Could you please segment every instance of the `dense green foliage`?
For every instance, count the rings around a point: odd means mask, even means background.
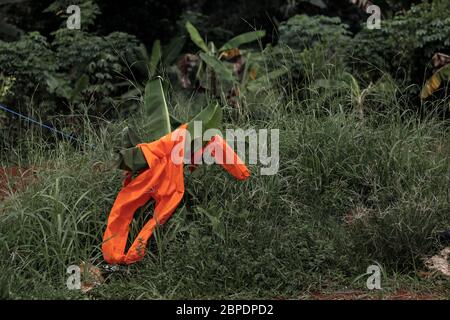
[[[312,47],[315,43],[327,43],[332,42],[337,47],[350,40],[349,37],[348,26],[341,23],[341,21],[338,17],[333,18],[322,16],[311,17],[306,15],[296,15],[280,25],[279,31],[280,35],[279,42],[292,48],[301,50]]]
[[[438,276],[423,278],[418,275],[425,269],[423,259],[436,253],[447,243],[439,236],[450,227],[450,153],[448,77],[439,76],[443,89],[425,101],[420,99],[420,90],[431,69],[430,60],[436,52],[450,53],[450,6],[447,0],[411,1],[373,0],[383,11],[381,30],[366,29],[367,13],[346,0],[244,1],[137,0],[114,5],[105,0],[73,1],[25,1],[0,5],[0,19],[10,27],[0,34],[0,103],[78,137],[78,142],[70,141],[0,111],[0,168],[28,168],[32,176],[25,189],[12,177],[0,176],[0,298],[86,298],[81,292],[66,290],[67,266],[85,261],[104,267],[100,247],[108,213],[121,186],[123,176],[114,165],[125,127],[132,127],[144,141],[153,141],[179,124],[191,121],[199,113],[210,120],[210,127],[269,129],[280,129],[280,169],[275,176],[259,176],[260,165],[249,166],[253,176],[246,182],[236,182],[218,166],[202,166],[186,174],[186,196],[168,223],[158,229],[144,261],[109,273],[106,282],[89,293],[88,298],[296,298],[320,291],[365,288],[367,266],[378,263],[383,269],[383,294],[404,286],[413,290],[431,288],[448,298],[450,290],[449,280]],[[67,30],[65,8],[74,2],[82,5],[82,30]],[[131,229],[131,239],[151,213],[152,203],[137,213]]]
[[[353,282],[370,264],[379,263],[384,271],[383,285],[395,290],[401,277],[412,288],[436,286],[443,290],[448,287],[448,281],[420,280],[414,273],[423,268],[422,258],[434,254],[439,247],[437,235],[450,225],[448,194],[449,166],[448,147],[449,133],[445,123],[432,119],[420,123],[412,117],[402,121],[397,110],[386,116],[372,113],[360,122],[354,113],[344,113],[337,108],[324,116],[317,116],[322,106],[293,100],[288,104],[277,99],[276,93],[269,90],[250,100],[258,107],[258,113],[249,111],[243,119],[232,121],[232,127],[281,128],[280,154],[282,167],[276,176],[259,177],[257,166],[251,168],[255,176],[247,182],[236,182],[217,166],[203,166],[186,177],[187,196],[168,224],[158,230],[151,252],[144,261],[110,274],[107,283],[92,291],[92,298],[212,298],[298,297],[321,289],[338,290],[344,286],[364,288],[365,278]],[[110,145],[118,144],[122,128],[131,122],[147,138],[146,117],[111,124],[100,132],[88,127],[87,131],[93,142],[100,147],[93,151],[80,152],[63,143],[52,152],[31,137],[23,147],[32,150],[26,162],[39,170],[34,184],[25,191],[2,202],[0,206],[2,289],[2,296],[10,298],[41,297],[49,298],[84,297],[80,292],[65,290],[66,267],[82,260],[102,265],[100,245],[108,211],[121,185],[121,174],[112,168]],[[182,101],[171,101],[172,111],[182,119],[187,105]],[[133,224],[132,239],[149,213],[143,211]],[[344,97],[335,97],[335,105],[346,103]],[[390,102],[391,107],[400,107],[401,102]],[[229,108],[225,118],[233,117]]]
[[[113,97],[117,96],[120,91],[120,85],[127,79],[122,79],[127,72],[127,67],[124,61],[127,56],[132,54],[136,43],[134,37],[121,33],[114,33],[104,37],[100,37],[81,32],[71,32],[62,28],[55,35],[53,42],[49,43],[46,38],[36,32],[25,35],[19,41],[10,43],[0,43],[0,62],[3,74],[9,76],[14,76],[16,80],[9,94],[9,99],[5,99],[4,103],[12,103],[25,109],[27,105],[35,105],[35,110],[42,115],[49,113],[55,114],[64,111],[63,106],[55,103],[63,99],[67,102],[80,102],[81,98],[77,100],[70,97],[77,81],[85,74],[88,78],[88,83],[83,87],[84,101],[92,100],[100,108],[110,105]],[[55,106],[62,108],[55,110]],[[96,112],[100,114],[99,108]]]
[[[385,72],[389,72],[398,78],[417,85],[421,85],[424,78],[424,72],[429,61],[436,52],[445,52],[450,50],[450,6],[448,1],[436,0],[431,2],[425,2],[413,7],[404,14],[395,16],[392,20],[383,21],[383,26],[381,30],[363,30],[354,37],[353,55],[355,59],[356,68],[360,70],[373,71],[362,75],[370,80]]]
[[[170,19],[177,19],[168,27],[162,29],[168,21],[153,19],[161,24],[151,34],[144,37],[127,23],[121,24],[120,31],[132,32],[133,35],[114,31],[105,20],[116,6],[109,6],[101,1],[81,1],[83,32],[65,29],[67,1],[60,0],[47,3],[46,7],[27,2],[2,7],[12,24],[15,20],[24,34],[19,40],[11,42],[0,42],[0,68],[3,78],[16,77],[15,82],[8,95],[2,96],[1,101],[29,114],[57,116],[62,113],[86,111],[94,116],[127,114],[137,107],[126,99],[140,99],[146,79],[144,74],[150,62],[145,46],[150,49],[156,36],[162,40],[162,47],[176,54],[182,50],[186,52],[196,52],[192,42],[185,40],[188,35],[184,26],[187,21],[191,21],[208,43],[224,43],[236,34],[230,31],[249,31],[249,26],[242,30],[242,25],[231,19],[215,19],[216,15],[225,15],[223,4],[219,1],[213,14],[206,1],[195,4],[187,2],[181,6],[188,11],[171,10]],[[381,30],[368,30],[364,26],[367,15],[362,14],[352,20],[359,26],[350,28],[344,22],[353,16],[344,14],[346,8],[362,11],[345,1],[332,2],[328,1],[304,1],[292,2],[288,11],[281,3],[278,19],[289,12],[290,19],[278,23],[277,36],[270,35],[262,40],[282,45],[273,51],[275,55],[281,53],[285,60],[292,61],[288,67],[296,88],[303,88],[304,73],[301,55],[305,56],[312,47],[319,45],[326,51],[323,56],[334,64],[345,57],[348,70],[366,85],[377,80],[386,72],[401,83],[409,87],[410,100],[417,97],[429,61],[434,53],[448,50],[450,46],[450,8],[445,0],[434,0],[421,3],[411,8],[406,4],[378,1],[384,13]],[[31,14],[41,10],[44,19],[53,23],[29,25],[27,16],[20,20],[14,15],[25,11],[24,6]],[[159,10],[175,8],[176,1],[161,4],[150,1],[137,11],[142,15],[147,5],[152,8],[152,17],[158,18]],[[273,11],[277,4],[259,3],[252,15],[257,16],[260,9]],[[317,48],[312,57],[319,70],[324,62]],[[302,13],[339,13],[340,17],[298,15]],[[249,7],[236,5],[241,18],[247,18]],[[164,70],[158,69],[160,74],[172,70],[171,65],[164,63]],[[219,29],[213,21],[225,22]],[[176,77],[171,76],[172,85],[176,86]],[[134,10],[136,6],[132,5],[123,12]],[[168,63],[175,64],[173,53]],[[138,18],[135,24],[143,27]],[[267,26],[264,22],[254,27]],[[254,59],[259,55],[258,49],[254,54]],[[275,64],[272,71],[280,70]]]

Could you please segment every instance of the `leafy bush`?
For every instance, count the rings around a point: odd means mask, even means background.
[[[10,97],[16,104],[23,105],[30,104],[33,96],[39,97],[43,104],[47,104],[47,109],[51,105],[45,101],[49,97],[46,85],[47,74],[55,72],[58,69],[53,52],[51,51],[50,46],[45,37],[36,32],[22,36],[21,39],[15,42],[4,42],[0,41],[0,68],[6,77],[13,77],[16,79],[14,87],[12,88]]]
[[[261,57],[257,53],[255,59],[259,60],[260,64],[268,65],[270,70],[275,70],[273,74],[267,75],[267,78],[280,78],[280,87],[292,92],[301,93],[303,97],[306,92],[305,88],[316,80],[325,77],[331,77],[335,70],[342,70],[344,67],[344,61],[343,56],[347,49],[347,45],[350,41],[350,33],[347,25],[343,24],[339,18],[334,18],[323,16],[317,16],[297,15],[280,24],[279,31],[279,43],[275,46],[268,45],[261,54]],[[254,86],[261,86],[261,83],[256,82]]]
[[[89,78],[89,83],[86,87],[85,92],[85,101],[89,100],[96,103],[98,109],[93,111],[96,114],[101,114],[114,103],[114,98],[116,98],[128,88],[127,79],[131,77],[127,63],[127,59],[135,61],[135,49],[138,43],[135,37],[124,33],[116,32],[104,37],[98,36],[83,32],[72,32],[66,29],[61,29],[55,33],[55,39],[52,44],[55,51],[56,64],[58,65],[58,74],[54,76],[64,85],[74,86],[76,82],[81,76],[85,75]]]
[[[186,54],[178,63],[180,79],[183,88],[193,87],[197,89],[203,90],[213,97],[217,97],[226,96],[227,102],[236,107],[240,104],[238,100],[242,92],[246,90],[249,81],[254,80],[256,76],[256,69],[253,63],[254,61],[250,60],[251,53],[240,49],[240,47],[261,40],[265,35],[265,31],[261,30],[248,32],[238,35],[230,39],[221,46],[216,48],[215,44],[211,41],[205,41],[202,37],[197,29],[189,20],[186,24],[186,29],[192,41],[201,51],[198,55]],[[190,78],[192,78],[195,70],[195,78],[193,86]]]
[[[380,76],[383,71],[388,71],[397,78],[403,79],[416,84],[422,84],[424,70],[427,63],[436,52],[450,50],[450,6],[446,0],[432,0],[413,6],[403,14],[398,15],[391,19],[382,21],[382,26],[380,30],[372,30],[364,29],[353,38],[354,64],[359,71],[368,71],[365,76],[368,81]]]
[[[279,43],[290,46],[291,48],[300,50],[311,47],[318,43],[323,43],[332,42],[337,47],[349,40],[349,35],[348,26],[342,23],[338,17],[314,16],[300,15],[296,15],[280,25],[279,30]]]
[[[128,68],[125,62],[125,57],[133,54],[137,41],[134,37],[123,33],[113,33],[105,37],[100,37],[80,31],[61,29],[55,33],[55,40],[51,43],[38,33],[31,33],[22,37],[17,42],[0,42],[0,51],[4,54],[0,55],[0,66],[5,76],[14,77],[16,81],[6,102],[21,110],[37,112],[42,115],[49,114],[57,114],[65,111],[68,104],[73,103],[96,103],[96,108],[90,111],[94,114],[99,115],[111,107],[114,97],[118,96],[125,89],[118,86],[125,81],[122,77],[127,75]],[[76,93],[72,91],[77,88],[77,83],[84,74],[85,83],[78,93],[77,99],[71,97]],[[37,108],[31,110],[33,99]]]

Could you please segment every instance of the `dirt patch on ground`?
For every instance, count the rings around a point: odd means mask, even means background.
[[[36,179],[36,169],[32,168],[12,167],[0,167],[0,200],[10,196],[15,193],[23,190],[29,185]]]

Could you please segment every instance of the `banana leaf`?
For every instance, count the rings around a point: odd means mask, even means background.
[[[222,109],[219,105],[215,104],[215,105],[211,104],[206,108],[196,115],[192,120],[188,122],[188,126],[187,129],[191,135],[191,139],[194,140],[200,138],[200,136],[196,136],[194,130],[194,121],[202,121],[202,127],[203,131],[214,128],[220,128],[222,121],[223,116]],[[203,132],[199,134],[203,135]]]
[[[149,65],[149,69],[150,77],[154,77],[156,74],[157,68],[161,60],[161,56],[162,54],[160,40],[159,41],[158,39],[154,41],[150,58]]]
[[[201,49],[205,52],[209,52],[208,48],[197,29],[188,21],[187,21],[185,26],[189,34],[192,41]]]
[[[320,8],[321,9],[325,9],[327,8],[327,4],[322,0],[306,0],[301,2],[307,2]]]
[[[149,120],[150,134],[152,141],[156,140],[162,137],[171,132],[170,117],[162,84],[160,77],[148,82],[145,88],[144,99],[144,112],[147,116]]]
[[[134,147],[125,149],[119,151],[119,155],[118,159],[116,163],[116,167],[122,170],[130,171],[134,173],[139,172],[148,168],[148,165],[144,155],[139,147]]]
[[[422,100],[426,99],[439,89],[443,81],[450,81],[450,64],[447,64],[447,65],[438,70],[437,72],[433,74],[431,78],[427,80],[427,81],[422,89],[421,94],[421,98]]]
[[[121,137],[122,147],[125,148],[130,148],[134,147],[142,141],[138,136],[131,128],[127,127],[126,127],[122,130]]]
[[[256,31],[244,33],[235,37],[230,40],[219,49],[219,52],[225,51],[230,49],[237,48],[242,45],[248,43],[255,41],[264,37],[266,33],[265,32],[265,31],[260,30],[262,31]]]
[[[234,81],[234,77],[231,70],[226,67],[224,63],[217,59],[217,58],[204,53],[200,53],[200,57],[208,66],[212,68],[218,78],[221,82],[225,81],[229,81],[230,82]]]
[[[186,40],[185,36],[180,36],[178,37],[174,37],[169,43],[169,44],[164,47],[163,52],[163,63],[166,67],[172,65],[179,56],[185,44]]]
[[[133,61],[128,58],[128,64],[129,62],[131,66],[132,64],[133,69],[137,70],[140,75],[144,77],[148,77],[148,73],[149,73],[148,67],[150,59],[146,48],[144,44],[140,44],[135,50],[138,57],[137,61]]]
[[[172,129],[173,128],[177,128],[183,124],[182,121],[175,117],[176,116],[170,115],[170,120]]]
[[[123,170],[130,171],[135,173],[147,169],[148,165],[141,150],[137,145],[141,141],[133,131],[127,127],[122,131],[122,147],[126,149],[119,150],[119,157],[116,163],[116,167]],[[188,130],[191,136],[191,142],[202,137],[203,132],[196,136],[194,134],[194,121],[202,121],[202,127],[203,131],[213,128],[219,128],[222,121],[222,110],[219,105],[211,105],[204,109],[191,120],[188,124]],[[171,120],[175,122],[174,128],[181,126],[181,121],[171,116]]]

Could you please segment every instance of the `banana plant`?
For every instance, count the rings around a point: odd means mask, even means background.
[[[145,88],[143,103],[143,111],[149,120],[148,124],[150,141],[154,141],[164,136],[183,123],[170,114],[161,80],[159,77],[148,82]],[[117,167],[124,170],[132,172],[138,172],[147,168],[148,166],[144,156],[137,144],[143,141],[130,128],[126,127],[122,132],[122,147],[119,153]],[[203,133],[194,132],[193,127],[194,121],[201,121],[204,130],[220,127],[222,120],[222,109],[216,104],[211,104],[188,122],[188,130],[193,141],[202,137],[197,135]]]
[[[160,73],[162,67],[167,68],[173,64],[180,54],[183,47],[185,43],[185,38],[180,36],[172,39],[167,45],[163,47],[159,39],[157,39],[153,42],[152,49],[150,55],[147,51],[146,47],[142,44],[138,47],[138,56],[140,56],[140,60],[135,65],[136,69],[145,77],[148,79],[152,79]]]
[[[450,81],[450,56],[438,53],[433,58],[433,62],[436,69],[434,73],[426,82],[421,91],[421,99],[424,100],[429,97],[439,89],[444,81]]]
[[[138,96],[144,91],[146,82],[154,78],[162,73],[162,69],[168,69],[174,62],[178,58],[185,43],[185,38],[180,36],[172,39],[166,46],[162,46],[160,40],[156,39],[153,43],[151,53],[148,52],[144,44],[141,44],[137,49],[138,61],[130,61],[131,65],[139,73],[139,79],[143,79],[143,81],[135,81],[133,84],[133,88],[125,93],[120,97],[123,101],[135,99]],[[127,81],[120,84],[124,86],[129,86],[131,82]]]
[[[200,50],[198,56],[200,59],[200,64],[197,70],[196,77],[199,81],[201,86],[210,92],[214,96],[218,96],[221,88],[225,92],[229,92],[236,89],[239,85],[247,82],[252,73],[250,72],[242,72],[251,64],[248,63],[249,55],[247,54],[245,58],[243,57],[244,53],[238,48],[243,45],[259,40],[265,36],[265,31],[261,30],[244,33],[233,38],[217,49],[214,43],[205,41],[192,23],[187,21],[185,26],[191,40]]]

